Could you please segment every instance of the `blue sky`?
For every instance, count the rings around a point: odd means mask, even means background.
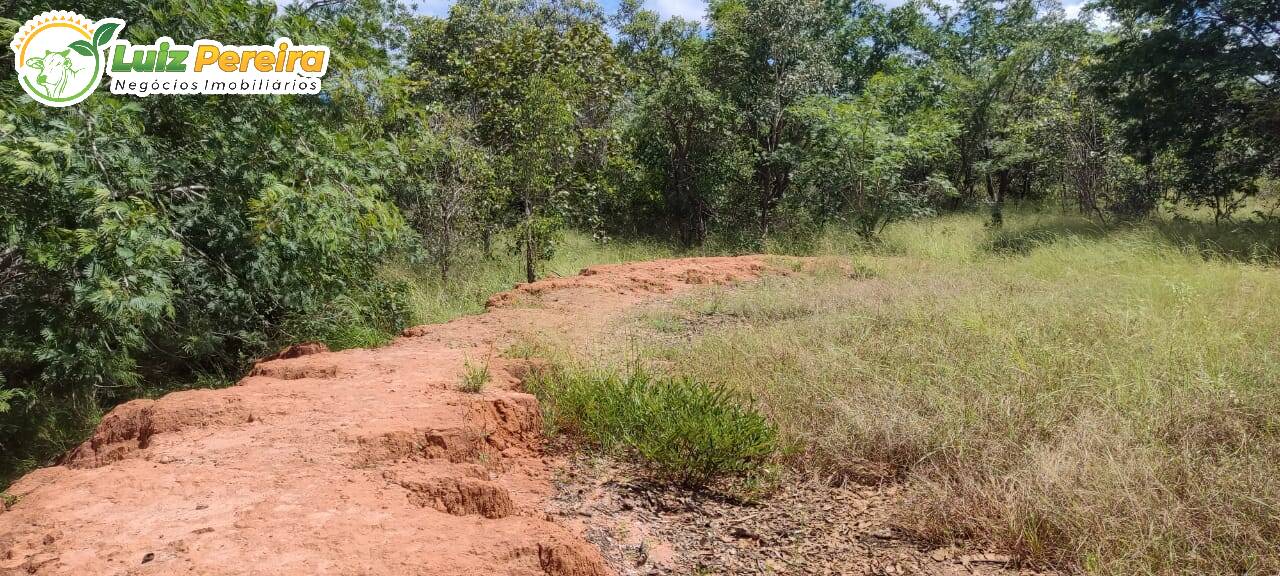
[[[702,20],[706,4],[704,0],[645,0],[644,5],[648,8],[657,12],[664,17],[679,16],[689,19]],[[446,15],[453,0],[416,0],[417,10],[421,13],[442,16]],[[1063,0],[1064,7],[1069,17],[1074,17],[1078,14],[1086,0]],[[614,11],[618,4],[618,0],[599,0],[606,11]],[[884,0],[885,5],[894,6],[902,4],[905,0]]]

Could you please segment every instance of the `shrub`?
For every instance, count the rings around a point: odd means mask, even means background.
[[[701,487],[723,477],[751,475],[759,470],[775,451],[777,437],[775,429],[758,411],[722,386],[712,385],[687,377],[658,377],[639,370],[623,377],[614,373],[590,373],[567,371],[551,371],[534,379],[531,388],[542,401],[552,430],[603,449],[637,458],[658,480],[688,487]]]
[[[189,38],[213,34],[223,41],[241,43],[277,32],[321,44],[343,43],[346,61],[327,75],[324,98],[211,96],[196,98],[135,99],[99,93],[69,113],[44,107],[24,96],[16,82],[0,81],[0,405],[0,480],[12,477],[79,443],[104,411],[121,402],[197,382],[203,374],[238,375],[254,357],[299,339],[320,339],[334,348],[379,344],[408,320],[408,288],[370,282],[382,265],[402,255],[413,236],[388,192],[395,183],[419,174],[388,148],[382,117],[369,111],[368,102],[389,100],[388,83],[362,80],[393,66],[382,46],[394,32],[386,22],[403,11],[396,4],[368,2],[302,9],[240,0],[214,0],[198,7],[178,0],[148,3],[147,10],[128,11],[130,38],[146,42],[154,29]],[[0,17],[0,30],[16,30],[17,22]]]

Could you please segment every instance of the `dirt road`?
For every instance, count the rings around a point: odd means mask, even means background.
[[[514,575],[589,576],[609,573],[597,549],[546,515],[553,460],[542,452],[540,412],[534,397],[517,391],[524,365],[499,357],[502,350],[522,334],[549,330],[585,342],[628,308],[699,285],[752,279],[771,270],[760,257],[682,259],[589,268],[579,276],[539,281],[492,297],[488,312],[443,324],[414,327],[384,348],[335,352],[303,348],[257,365],[252,374],[228,389],[187,391],[125,404],[108,413],[92,438],[56,466],[31,472],[8,491],[18,500],[0,515],[0,574],[154,575]],[[489,362],[494,380],[478,395],[458,390],[465,363]]]

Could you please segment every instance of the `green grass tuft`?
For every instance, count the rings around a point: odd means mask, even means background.
[[[491,375],[489,367],[487,363],[473,364],[469,361],[464,363],[464,368],[459,387],[460,390],[467,393],[477,394],[483,391],[491,379]]]
[[[622,376],[615,373],[560,371],[548,371],[526,385],[542,401],[548,424],[555,431],[607,451],[631,456],[644,465],[656,479],[689,487],[703,487],[722,478],[749,476],[759,472],[776,450],[776,431],[750,404],[723,386],[710,385],[691,378],[661,377],[638,371]]]

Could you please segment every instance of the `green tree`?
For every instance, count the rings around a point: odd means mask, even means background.
[[[508,192],[505,209],[493,215],[517,227],[517,246],[524,255],[527,281],[536,280],[538,262],[551,256],[556,231],[568,216],[583,211],[607,184],[604,173],[613,139],[613,111],[622,75],[595,5],[566,2],[502,2],[475,0],[455,4],[446,23],[427,18],[415,26],[409,56],[412,67],[426,79],[421,97],[438,99],[475,112],[479,139],[493,155],[497,185]]]
[[[407,102],[394,108],[394,127],[388,137],[396,158],[397,170],[388,173],[396,178],[386,183],[387,188],[394,191],[395,198],[406,219],[421,237],[426,255],[438,268],[442,280],[447,280],[457,251],[463,246],[466,233],[473,231],[485,233],[488,201],[496,194],[492,159],[474,135],[474,123],[464,115],[437,107],[429,109]]]
[[[890,222],[929,214],[936,195],[950,189],[943,176],[927,171],[950,152],[950,141],[956,126],[932,114],[918,113],[892,123],[879,104],[888,100],[881,93],[880,84],[890,84],[885,88],[892,90],[893,79],[877,75],[871,81],[871,89],[855,99],[841,101],[826,97],[815,97],[793,108],[799,124],[807,127],[808,134],[799,148],[797,178],[798,195],[823,221],[832,220],[849,225],[865,239],[872,239]]]
[[[710,84],[731,103],[740,117],[739,134],[749,143],[753,156],[752,181],[757,229],[761,242],[769,235],[775,210],[787,193],[794,168],[793,156],[788,152],[800,132],[791,125],[788,108],[810,96],[833,93],[838,80],[833,39],[838,18],[829,5],[818,0],[723,0],[712,3],[710,14],[711,37],[707,49]]]
[[[1273,0],[1183,0],[1163,2],[1144,0],[1106,0],[1101,3],[1121,25],[1114,41],[1103,48],[1093,70],[1102,96],[1125,122],[1124,128],[1129,150],[1149,169],[1154,169],[1162,153],[1175,156],[1182,168],[1173,174],[1181,198],[1192,205],[1212,207],[1216,221],[1228,216],[1257,190],[1257,176],[1280,174],[1280,42],[1280,3]]]
[[[1086,33],[1083,23],[1066,20],[1057,0],[1019,0],[1002,3],[967,0],[952,8],[935,4],[936,35],[922,43],[933,63],[941,68],[946,88],[946,107],[961,126],[956,140],[957,160],[952,176],[965,200],[977,199],[977,187],[983,186],[994,226],[1001,223],[1005,199],[1016,192],[1013,185],[1019,171],[1024,175],[1022,191],[1029,194],[1038,156],[1024,147],[1017,134],[1033,117],[1035,100],[1062,69],[1081,54]]]
[[[837,52],[836,62],[841,79],[838,91],[846,95],[855,96],[862,92],[871,78],[880,72],[900,72],[914,65],[910,48],[931,33],[928,20],[916,2],[907,2],[891,9],[873,0],[841,0],[837,3],[838,17],[833,43]]]
[[[656,222],[675,232],[682,245],[690,246],[705,242],[713,219],[720,213],[730,188],[747,184],[743,171],[747,164],[743,148],[733,135],[733,107],[707,84],[706,41],[698,24],[678,18],[661,21],[656,13],[639,9],[639,2],[627,0],[621,8],[618,46],[622,59],[633,73],[634,111],[627,122],[626,136],[631,156],[640,167],[641,175],[634,196],[645,199],[655,190],[660,201],[654,216]]]

